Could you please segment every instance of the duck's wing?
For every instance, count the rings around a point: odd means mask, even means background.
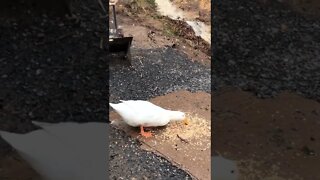
[[[135,100],[131,100],[127,101],[120,101],[134,112],[134,114],[131,118],[133,119],[140,124],[149,125],[153,126],[162,125],[163,123],[162,117],[166,110],[147,101]]]
[[[141,112],[145,113],[146,111],[156,113],[154,112],[160,113],[161,111],[161,113],[166,109],[163,109],[163,108],[153,104],[153,103],[147,101],[139,100],[133,100],[123,101],[124,100],[120,101],[136,111],[137,112],[143,111]]]

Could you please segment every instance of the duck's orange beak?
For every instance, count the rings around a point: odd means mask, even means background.
[[[184,124],[185,125],[189,125],[189,120],[190,119],[186,118],[182,121]]]

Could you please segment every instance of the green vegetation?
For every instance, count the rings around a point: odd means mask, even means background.
[[[124,0],[123,2],[129,6],[131,10],[136,11],[136,12],[139,11],[144,10],[142,11],[149,12],[147,11],[152,12],[156,9],[156,4],[154,0]]]
[[[156,5],[155,0],[139,0],[141,1],[145,1],[154,9],[156,9],[157,6]]]
[[[171,37],[176,36],[179,34],[177,30],[175,25],[172,23],[168,21],[165,21],[164,19],[163,26],[163,30],[164,34]]]

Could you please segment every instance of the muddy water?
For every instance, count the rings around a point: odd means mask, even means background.
[[[15,134],[4,132],[0,132],[1,136],[13,147],[17,150],[20,155],[45,179],[50,180],[66,180],[73,179],[84,180],[91,179],[104,180],[106,176],[106,172],[107,166],[105,156],[106,158],[106,139],[102,137],[107,137],[106,127],[106,123],[86,123],[82,124],[74,123],[58,123],[60,124],[36,123],[44,129],[42,129],[25,134]]]
[[[223,180],[238,180],[239,176],[239,172],[238,170],[237,163],[236,162],[225,158],[221,156],[215,156],[211,158],[212,168],[214,169],[212,177],[212,179]]]
[[[199,36],[203,39],[210,44],[211,44],[211,27],[203,23],[204,22],[194,20],[195,18],[190,17],[187,13],[176,7],[168,0],[155,0],[156,3],[158,8],[158,11],[161,15],[166,16],[174,20],[183,20],[188,23],[187,24],[191,26],[197,36]]]
[[[258,99],[253,94],[232,88],[225,88],[213,94],[215,100],[212,117],[214,117],[214,143],[213,151],[225,158],[231,159],[236,163],[239,170],[239,179],[253,180],[256,179],[320,179],[319,167],[320,167],[319,155],[320,151],[320,143],[318,142],[320,138],[320,103],[288,92],[284,92],[274,98],[266,99]]]

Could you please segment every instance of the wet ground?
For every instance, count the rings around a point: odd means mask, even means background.
[[[320,179],[320,174],[318,174],[320,145],[317,142],[320,136],[318,129],[320,125],[320,106],[318,102],[303,97],[295,94],[286,92],[279,94],[276,98],[260,99],[256,97],[251,93],[242,91],[234,88],[223,88],[214,94],[215,103],[213,107],[214,127],[214,135],[215,139],[214,150],[216,154],[235,161],[238,166],[241,179],[261,179],[273,176],[278,176],[287,179]]]
[[[317,169],[319,161],[318,154],[320,150],[317,141],[319,134],[317,130],[319,125],[320,91],[318,85],[320,81],[320,64],[319,54],[320,36],[319,32],[320,23],[318,18],[297,12],[277,1],[260,1],[241,2],[231,1],[218,1],[219,5],[215,7],[214,18],[217,36],[215,40],[215,53],[213,85],[213,97],[214,101],[213,110],[213,138],[216,142],[213,148],[215,156],[220,155],[233,161],[237,164],[241,179],[320,179]],[[226,88],[226,85],[240,88]]]

